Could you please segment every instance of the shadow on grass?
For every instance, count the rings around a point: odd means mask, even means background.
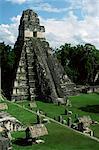
[[[99,92],[94,92],[98,95],[99,95]]]
[[[80,107],[79,109],[86,112],[97,113],[99,113],[99,105],[88,105],[85,107]]]
[[[28,146],[32,145],[32,144],[31,140],[30,142],[25,139],[27,138],[20,138],[16,139],[14,142],[13,140],[13,144],[21,146]]]

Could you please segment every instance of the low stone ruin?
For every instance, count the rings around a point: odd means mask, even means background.
[[[47,129],[44,124],[38,124],[31,126],[27,127],[26,131],[25,131],[26,133],[26,137],[27,141],[31,141],[32,143],[36,143],[37,142],[38,144],[38,138],[45,135],[48,135],[48,133]],[[44,142],[44,141],[43,140],[43,142]]]
[[[83,86],[82,88],[82,92],[85,93],[93,93],[94,92],[99,93],[99,85],[95,85],[93,86]]]
[[[36,108],[37,106],[36,102],[35,101],[31,101],[29,104],[30,109]]]
[[[12,143],[11,142],[12,138],[10,132],[4,127],[0,127],[0,150],[11,150],[12,148]]]
[[[72,107],[72,105],[70,99],[67,98],[66,101],[66,106]]]
[[[82,116],[84,117],[79,117],[77,121],[77,130],[82,132],[91,136],[93,136],[93,132],[90,128],[91,123],[92,125],[92,121],[90,117],[91,116]]]
[[[22,128],[22,123],[19,121],[14,117],[13,117],[9,114],[5,112],[0,112],[0,124],[1,128],[2,126],[6,128],[7,130],[12,131],[18,131],[22,130],[23,126]]]
[[[48,123],[50,123],[49,119],[44,116],[46,116],[48,115],[44,112],[40,110],[37,110],[37,124]]]
[[[9,139],[4,137],[0,137],[0,150],[12,150],[12,145]]]
[[[8,108],[7,104],[5,103],[0,103],[0,110],[7,110]]]

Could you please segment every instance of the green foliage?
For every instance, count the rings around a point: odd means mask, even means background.
[[[93,84],[94,82],[95,77],[99,70],[99,50],[96,49],[95,46],[91,45],[92,44],[79,45],[75,46],[71,46],[71,44],[64,44],[66,45],[62,45],[59,49],[57,49],[55,53],[58,59],[64,68],[66,72],[73,82],[80,84]]]
[[[6,95],[7,98],[11,97],[10,96],[10,90],[11,86],[12,82],[11,84],[12,79],[13,69],[14,60],[15,60],[14,51],[11,47],[11,46],[3,44],[5,43],[0,43],[0,58],[1,64],[0,62],[1,66],[1,72],[2,84],[1,82],[2,89]]]
[[[4,43],[0,43],[0,54],[1,62],[1,66],[4,67],[12,66],[14,63],[14,52],[12,48],[11,47],[11,46],[3,44],[5,43],[3,42]]]
[[[56,50],[55,54],[60,62],[64,68],[66,72],[73,82],[77,83],[78,84],[93,84],[96,75],[99,71],[99,50],[96,49],[95,46],[94,46],[90,44],[81,45],[73,46],[70,44],[64,44],[66,45],[62,45],[59,49]],[[0,43],[0,55],[2,74],[1,73],[2,79],[2,89],[4,92],[6,97],[9,99],[11,94],[9,93],[11,92],[13,83],[12,82],[15,76],[16,69],[18,64],[17,64],[20,58],[20,51],[22,43],[20,43],[18,48],[12,49],[11,46],[7,45],[3,44],[5,43]],[[99,78],[98,76],[97,83],[95,84],[99,84]]]

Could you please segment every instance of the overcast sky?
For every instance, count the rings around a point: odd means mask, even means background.
[[[54,47],[60,46],[60,45],[65,43],[80,44],[89,43],[94,44],[99,50],[99,0],[0,0],[0,42],[4,41],[7,44],[14,45],[15,42],[18,34],[18,27],[20,18],[22,14],[22,11],[29,8],[34,10],[34,11],[38,13],[40,19],[41,25],[45,26],[46,31],[45,35],[51,46]]]

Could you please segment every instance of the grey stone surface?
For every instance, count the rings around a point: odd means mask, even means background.
[[[79,117],[78,120],[78,130],[85,131],[83,130],[88,130],[91,124],[92,124],[92,120],[91,120],[90,116],[82,116],[84,117]]]
[[[4,137],[0,137],[0,150],[12,150],[12,145],[9,139]]]
[[[3,110],[7,110],[8,108],[7,104],[5,103],[0,103],[0,111]]]
[[[43,124],[38,124],[31,126],[27,127],[26,132],[26,137],[27,139],[32,138],[39,138],[41,136],[48,135],[48,132],[46,126]]]
[[[24,10],[20,21],[19,30],[19,35],[17,40],[15,44],[16,61],[15,65],[15,69],[14,71],[15,73],[13,77],[14,83],[13,81],[12,99],[19,100],[25,100],[25,99],[29,100],[33,100],[37,97],[41,99],[46,100],[49,102],[59,103],[57,102],[66,103],[66,97],[67,95],[71,95],[77,93],[77,90],[74,83],[71,82],[71,81],[65,73],[63,68],[59,63],[57,59],[53,55],[52,49],[50,47],[44,36],[45,28],[42,26],[40,26],[40,22],[37,14],[33,11],[29,9],[25,11]]]
[[[23,129],[22,123],[16,119],[16,118],[5,112],[0,112],[0,127],[4,126],[2,127],[4,127],[9,131],[19,131]]]
[[[76,121],[76,126],[72,127],[74,128],[81,132],[83,132],[83,133],[88,135],[93,136],[93,132],[90,128],[91,124],[92,124],[92,120],[91,120],[90,116],[81,116],[83,117],[78,117],[78,119]]]

